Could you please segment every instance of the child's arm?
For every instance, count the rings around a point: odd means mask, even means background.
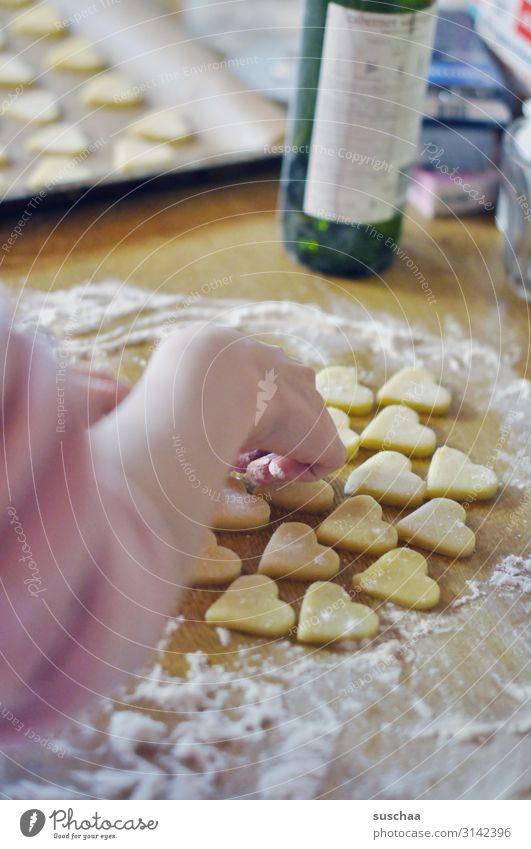
[[[8,710],[0,724],[1,737],[16,738],[21,726],[41,728],[73,716],[94,695],[108,692],[124,672],[133,672],[155,647],[168,616],[174,611],[179,587],[186,583],[186,565],[197,554],[212,513],[212,498],[240,452],[254,448],[285,455],[315,468],[317,474],[326,473],[344,461],[343,448],[315,390],[311,371],[286,358],[278,349],[247,340],[232,331],[194,326],[174,334],[155,354],[145,376],[115,412],[87,432],[84,425],[93,418],[76,380],[68,380],[58,395],[57,367],[46,348],[11,330],[6,315],[0,328],[0,359],[4,375],[2,421],[5,463],[0,478],[3,529],[0,541],[0,617],[2,708]],[[278,388],[255,426],[258,384],[272,368]]]

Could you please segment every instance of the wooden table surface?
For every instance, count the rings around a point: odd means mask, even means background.
[[[165,291],[212,294],[215,298],[284,299],[315,303],[334,313],[352,305],[418,326],[439,337],[449,321],[508,360],[523,378],[527,369],[530,335],[528,307],[510,289],[502,270],[500,238],[490,217],[429,222],[411,213],[407,218],[402,245],[405,254],[379,280],[329,280],[293,263],[283,251],[276,218],[277,176],[274,171],[231,185],[206,185],[132,198],[110,205],[88,205],[67,211],[40,212],[29,219],[11,251],[3,254],[0,275],[14,293],[23,285],[48,290],[85,281],[114,278]],[[495,596],[483,605],[480,618],[488,633],[480,631],[475,611],[459,622],[459,633],[437,653],[438,635],[416,647],[425,672],[412,682],[406,677],[400,691],[369,707],[354,724],[343,719],[342,733],[334,739],[334,755],[318,795],[334,798],[380,796],[400,797],[419,796],[424,785],[426,797],[529,795],[529,777],[522,766],[531,760],[522,738],[508,734],[501,751],[492,740],[445,743],[443,759],[426,740],[413,740],[404,745],[381,731],[413,693],[433,711],[441,710],[446,698],[471,718],[481,717],[483,704],[497,705],[488,722],[503,723],[511,711],[501,678],[529,685],[523,677],[529,654],[522,637],[527,615],[515,604],[508,613]],[[430,570],[442,580],[443,605],[466,591],[466,580],[472,575],[486,578],[495,561],[510,553],[529,554],[531,512],[525,489],[505,493],[494,511],[473,559],[456,564],[450,576],[443,558],[430,558]],[[167,669],[181,675],[181,652],[198,647],[216,653],[206,625],[197,624],[196,630],[179,629],[166,660]],[[191,592],[183,609],[188,619],[199,619],[206,601]],[[430,306],[408,260],[418,266],[437,300]],[[489,421],[482,445],[494,444],[502,422],[498,414]],[[478,426],[473,416],[462,415],[463,441],[475,438]],[[219,795],[245,793],[244,777],[239,784],[220,784]],[[482,525],[491,507],[471,506],[472,521]],[[17,220],[1,221],[0,245],[5,242]],[[519,517],[511,535],[502,533],[513,515]],[[300,587],[286,593],[295,603]],[[501,753],[514,752],[509,766]],[[234,645],[254,645],[242,637]],[[491,774],[489,783],[483,783],[483,770]],[[421,772],[419,763],[429,763],[429,768]],[[485,381],[491,377],[485,363]]]

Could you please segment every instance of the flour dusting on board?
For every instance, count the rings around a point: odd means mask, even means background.
[[[140,373],[152,349],[173,328],[189,320],[223,323],[283,346],[295,356],[315,366],[356,361],[362,379],[376,386],[403,364],[428,366],[452,391],[461,404],[476,408],[479,418],[494,413],[499,421],[497,440],[479,460],[495,467],[515,506],[506,528],[515,553],[492,554],[491,566],[479,576],[464,569],[463,591],[440,611],[414,613],[386,602],[380,609],[381,632],[376,639],[327,651],[306,648],[283,639],[263,650],[218,627],[219,654],[189,653],[184,678],[169,677],[159,662],[134,687],[103,703],[97,717],[89,713],[62,735],[62,759],[47,751],[14,751],[0,764],[3,793],[11,798],[221,798],[312,798],[330,792],[352,798],[477,798],[510,797],[530,784],[531,683],[518,672],[505,667],[503,657],[485,660],[479,649],[489,638],[494,622],[501,645],[527,644],[525,614],[515,630],[505,613],[518,607],[524,615],[531,590],[531,559],[521,532],[531,477],[527,424],[531,419],[531,384],[516,375],[512,367],[518,352],[499,350],[466,337],[458,325],[448,318],[441,338],[381,314],[369,315],[354,306],[340,316],[291,302],[239,302],[153,292],[114,281],[87,284],[52,293],[26,292],[16,315],[21,325],[45,329],[72,358],[114,364],[121,358]],[[175,620],[159,645],[162,655],[185,622]],[[395,753],[405,748],[416,755],[405,772],[398,767]],[[500,683],[485,694],[479,687],[483,674]],[[463,693],[458,704],[447,698],[452,689]],[[458,634],[467,650],[456,649]]]

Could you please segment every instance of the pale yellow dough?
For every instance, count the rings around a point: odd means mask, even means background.
[[[157,142],[180,143],[187,141],[192,135],[192,130],[190,124],[179,110],[175,109],[161,111],[150,112],[132,124],[129,128],[129,132],[138,137]]]
[[[23,7],[28,5],[34,2],[34,0],[0,0],[0,8],[11,9],[15,9]]]
[[[451,401],[451,396],[449,391],[437,383],[431,372],[423,368],[405,367],[390,378],[377,393],[377,400],[381,405],[398,404],[403,404],[423,414],[442,414],[448,411]]]
[[[466,526],[466,511],[459,503],[446,498],[435,498],[422,506],[399,522],[396,527],[400,539],[416,546],[448,556],[459,558],[467,557],[472,554],[475,548],[475,535],[471,529]]]
[[[8,117],[26,123],[47,124],[56,122],[61,117],[61,111],[56,98],[52,93],[42,90],[34,90],[23,93],[2,105],[4,115]]]
[[[118,72],[110,71],[99,75],[85,84],[81,90],[80,99],[84,105],[94,108],[99,107],[124,108],[137,106],[142,102],[142,98],[137,89],[124,77]]]
[[[254,492],[267,500],[270,504],[291,510],[297,510],[312,513],[321,513],[330,509],[334,501],[334,492],[332,486],[322,479],[321,481],[303,482],[293,481],[282,484],[275,484],[261,485],[255,488]]]
[[[370,553],[378,555],[395,548],[398,540],[396,529],[382,519],[382,507],[369,495],[360,495],[345,500],[329,515],[317,529],[317,539],[323,544],[341,548],[360,553]]]
[[[339,436],[346,450],[347,456],[347,461],[352,460],[358,453],[360,445],[360,437],[355,431],[350,428],[350,419],[346,412],[336,407],[329,406],[328,411],[338,431]]]
[[[10,163],[10,159],[6,149],[2,147],[0,147],[0,167],[7,165]]]
[[[35,71],[28,63],[17,55],[13,54],[2,53],[0,56],[0,88],[17,88],[20,86],[29,86],[33,84],[35,79]]]
[[[219,530],[252,530],[268,523],[270,516],[270,508],[268,503],[261,497],[248,493],[242,480],[231,476],[227,480],[223,489],[215,503],[215,513],[212,520],[212,527]]]
[[[161,144],[157,145],[137,139],[124,137],[116,141],[114,148],[114,165],[116,170],[125,174],[141,174],[149,172],[164,172],[173,167],[175,163],[174,152],[170,146]]]
[[[420,477],[411,471],[412,467],[411,461],[400,453],[392,451],[382,451],[372,457],[352,471],[345,485],[345,495],[362,494],[373,496],[378,502],[387,505],[400,507],[405,506],[416,507],[423,503],[426,491],[426,484]]]
[[[78,36],[72,36],[49,49],[43,60],[45,68],[61,71],[89,74],[99,72],[107,66],[103,57],[91,43]]]
[[[364,572],[354,575],[352,582],[354,587],[377,599],[388,600],[404,607],[421,610],[429,609],[435,606],[440,598],[440,590],[437,582],[428,576],[428,565],[426,560],[420,553],[404,548],[388,552],[382,556]]]
[[[334,576],[339,571],[340,561],[338,554],[331,549],[319,544],[314,531],[309,525],[294,522],[282,524],[274,533],[264,551],[259,564],[258,572],[273,578],[289,578],[293,580],[308,581],[325,580]]]
[[[44,153],[52,155],[60,155],[73,156],[85,153],[90,146],[90,139],[80,127],[66,123],[58,123],[38,130],[23,143],[28,151],[35,153]]]
[[[209,624],[220,626],[258,636],[278,637],[287,635],[295,625],[296,615],[292,607],[278,598],[278,588],[274,581],[264,575],[247,575],[239,578],[231,584],[223,594],[206,612],[205,619]]]
[[[427,487],[428,497],[445,497],[461,501],[485,500],[494,497],[498,488],[498,480],[494,471],[485,466],[473,463],[464,452],[444,446],[436,450],[432,459],[427,476]]]
[[[320,644],[349,640],[357,640],[372,637],[378,632],[379,622],[377,614],[367,606],[351,601],[349,594],[339,585],[327,582],[316,582],[307,589],[302,604],[297,632],[297,638],[300,642]]]
[[[189,582],[194,586],[198,587],[229,584],[238,578],[241,574],[242,564],[240,557],[230,549],[218,545],[215,535],[212,531],[208,530],[199,558],[195,560]]]
[[[40,37],[61,36],[67,31],[68,27],[57,8],[50,3],[42,3],[42,2],[24,11],[9,23],[9,29],[14,33],[18,35],[30,36],[38,38]]]
[[[373,450],[387,450],[396,451],[414,457],[422,457],[431,456],[436,448],[436,434],[431,428],[420,424],[418,414],[408,407],[401,405],[394,405],[385,408],[379,412],[361,433],[361,448]]]
[[[75,162],[75,160],[65,156],[52,156],[42,158],[30,173],[27,182],[27,186],[33,189],[78,183],[87,183],[93,179],[94,175],[91,169]]]
[[[341,409],[351,415],[365,415],[372,410],[374,403],[374,396],[371,390],[358,383],[356,368],[347,366],[329,366],[319,371],[316,376],[316,386],[327,405]]]

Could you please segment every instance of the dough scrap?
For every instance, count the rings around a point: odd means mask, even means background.
[[[223,594],[206,612],[205,619],[209,624],[220,626],[258,636],[278,637],[287,635],[295,625],[296,615],[292,607],[278,598],[278,585],[266,575],[246,575],[239,578],[231,584]]]
[[[334,501],[334,491],[331,485],[324,480],[307,482],[293,481],[281,484],[275,484],[261,485],[255,488],[254,493],[265,498],[270,504],[291,510],[297,510],[312,513],[321,513],[331,509]]]
[[[109,71],[99,75],[85,84],[81,91],[80,98],[83,104],[89,107],[127,108],[137,106],[142,103],[142,98],[137,88],[130,83],[127,78],[115,71]]]
[[[370,389],[358,383],[356,368],[351,366],[329,366],[319,371],[316,376],[316,387],[324,399],[326,404],[333,407],[337,407],[351,415],[365,415],[372,410],[374,403],[374,395]]]
[[[467,557],[473,553],[476,541],[474,532],[466,526],[466,511],[459,503],[446,498],[435,498],[422,506],[399,522],[396,527],[400,539],[416,546],[448,556],[459,558]]]
[[[193,133],[189,123],[180,111],[174,108],[161,111],[151,112],[134,122],[129,128],[129,133],[149,141],[175,143],[181,143],[189,140]]]
[[[440,596],[440,589],[436,581],[428,577],[428,565],[426,559],[419,553],[403,547],[386,553],[367,569],[363,572],[353,576],[352,582],[354,587],[375,598],[390,601],[407,608],[422,610],[430,609],[439,603]]]
[[[67,31],[68,27],[65,21],[56,7],[49,3],[42,3],[42,2],[24,11],[8,24],[10,31],[18,35],[37,37],[60,37]]]
[[[451,394],[446,388],[436,383],[434,376],[427,369],[421,368],[407,367],[402,369],[391,377],[377,393],[377,401],[382,405],[403,404],[423,414],[442,414],[448,411],[451,401]]]
[[[17,88],[20,86],[29,86],[33,84],[35,80],[35,70],[25,60],[21,59],[17,54],[0,54],[0,87],[5,88]]]
[[[420,424],[418,414],[408,407],[401,405],[394,405],[383,408],[364,429],[361,434],[361,447],[372,450],[391,450],[415,457],[422,457],[431,456],[436,448],[436,434],[431,428]]]
[[[339,585],[327,582],[315,582],[307,589],[302,604],[297,632],[297,638],[300,642],[321,644],[346,640],[357,640],[374,636],[379,630],[379,620],[377,615],[370,607],[351,601],[349,594]]]
[[[352,471],[345,485],[345,495],[361,494],[370,495],[382,504],[400,507],[406,506],[415,507],[423,503],[426,492],[426,483],[417,475],[411,471],[412,467],[411,461],[403,455],[394,451],[382,451],[370,458]]]
[[[91,169],[66,156],[52,156],[42,158],[30,173],[27,182],[27,186],[32,189],[38,189],[60,185],[79,183],[87,183],[93,179],[94,175]]]
[[[195,560],[190,578],[190,584],[197,587],[229,584],[236,580],[241,574],[242,564],[240,557],[232,550],[217,544],[217,540],[214,533],[208,529],[204,544],[199,558]]]
[[[345,500],[325,519],[317,529],[317,540],[323,544],[341,548],[358,553],[368,553],[380,555],[396,547],[398,538],[396,529],[382,519],[382,507],[369,495],[360,495]]]
[[[45,127],[37,131],[24,142],[26,149],[33,153],[43,153],[51,155],[62,155],[73,156],[85,153],[90,146],[90,139],[80,127],[62,122]]]
[[[174,151],[169,145],[148,143],[139,139],[127,138],[122,138],[117,140],[114,147],[114,164],[116,171],[126,174],[141,174],[165,171],[171,168],[175,163]]]
[[[230,475],[225,484],[219,499],[216,503],[215,514],[212,520],[212,527],[219,530],[252,530],[263,526],[268,523],[270,516],[270,508],[268,503],[261,497],[248,493],[242,480]]]
[[[465,453],[447,446],[443,446],[436,451],[432,459],[427,476],[427,492],[429,498],[438,497],[445,497],[459,501],[485,500],[494,497],[498,489],[498,479],[493,470],[485,466],[473,463]]]
[[[61,110],[56,98],[52,93],[42,90],[28,91],[10,100],[6,101],[2,104],[3,110],[3,114],[9,118],[15,119],[24,123],[48,124],[56,122],[61,117]]]
[[[60,71],[90,74],[104,70],[107,66],[105,60],[94,46],[83,38],[77,36],[73,36],[50,48],[45,55],[43,61],[46,68]]]
[[[339,555],[331,549],[319,544],[314,531],[311,527],[302,523],[295,522],[282,524],[273,534],[261,557],[257,573],[267,575],[272,578],[289,578],[293,580],[307,581],[326,580],[338,574],[340,563]]]

